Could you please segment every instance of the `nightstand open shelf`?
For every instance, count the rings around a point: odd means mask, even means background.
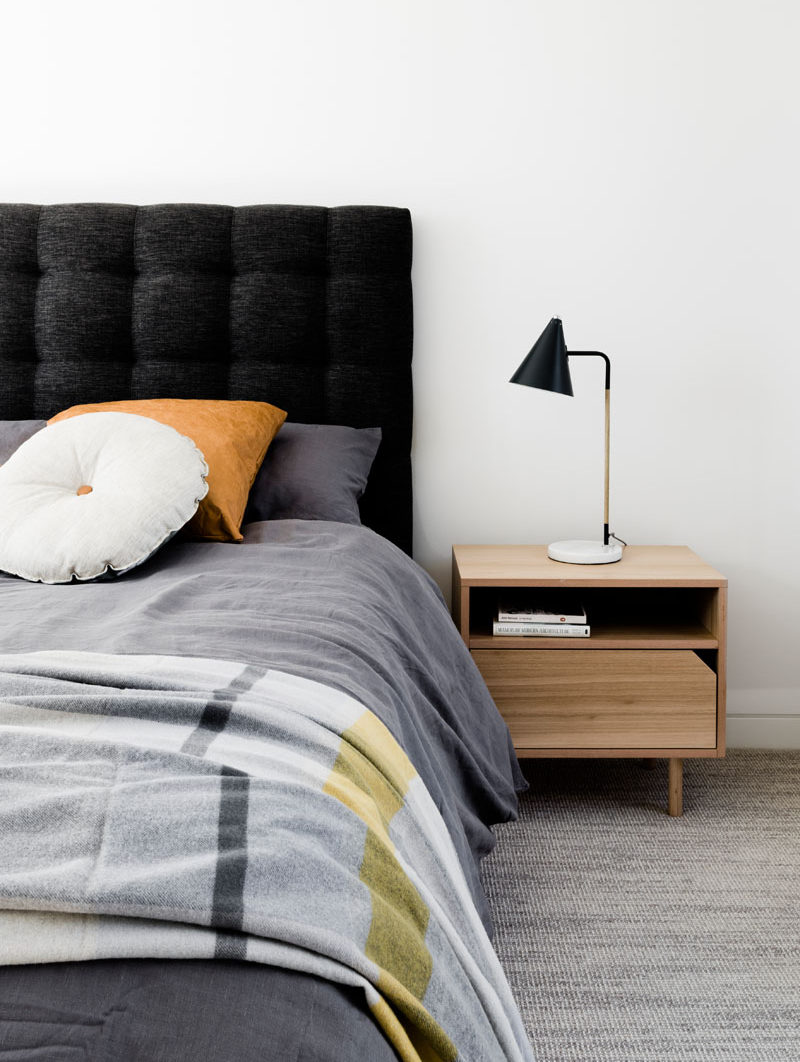
[[[666,758],[670,763],[669,811],[675,816],[682,812],[682,761],[688,757],[725,755],[725,675],[726,579],[685,547],[627,547],[621,561],[610,565],[567,565],[548,559],[544,546],[456,546],[453,550],[453,617],[510,729],[519,757],[560,756]],[[579,595],[592,631],[589,638],[496,636],[491,633],[498,602],[511,588],[535,602],[537,590],[558,601],[559,594]]]

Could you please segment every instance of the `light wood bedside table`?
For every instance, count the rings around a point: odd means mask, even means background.
[[[453,547],[453,618],[510,730],[518,757],[625,757],[669,759],[669,815],[682,815],[683,758],[725,755],[725,678],[727,579],[685,546],[627,546],[618,563],[599,565],[566,564],[548,559],[545,546],[461,545]],[[552,597],[560,590],[579,591],[591,630],[590,638],[493,636],[491,622],[504,587],[543,589]]]

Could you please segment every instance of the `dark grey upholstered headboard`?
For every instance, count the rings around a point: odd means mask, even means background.
[[[290,421],[382,427],[383,439],[362,504],[363,522],[410,552],[412,524],[410,448],[412,411],[411,219],[407,209],[378,207],[230,206],[183,204],[140,206],[114,204],[38,205],[0,205],[0,419],[46,418],[71,404],[132,398],[173,397],[266,400],[288,411]]]

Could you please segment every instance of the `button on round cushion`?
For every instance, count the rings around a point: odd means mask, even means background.
[[[205,457],[190,439],[151,418],[125,413],[97,411],[49,425],[26,441],[0,468],[0,570],[34,581],[54,583],[94,579],[108,572],[120,574],[142,563],[192,518],[208,489]]]

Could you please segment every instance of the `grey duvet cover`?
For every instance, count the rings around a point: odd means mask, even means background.
[[[0,649],[10,653],[62,648],[111,653],[214,657],[294,673],[345,691],[376,713],[406,750],[447,824],[479,912],[488,928],[489,914],[478,878],[478,862],[494,843],[490,824],[513,817],[522,781],[507,732],[431,580],[399,550],[367,529],[339,524],[283,521],[249,525],[243,545],[172,542],[143,567],[116,581],[50,587],[0,576]],[[75,995],[81,964],[66,973],[57,967],[0,970],[0,1044],[35,1060],[61,1057],[34,1042],[16,1044],[10,1037],[20,1035],[19,1007],[27,1007],[35,1026],[60,1026],[52,1008],[75,1015],[75,1027],[91,1025],[141,995],[142,963],[109,964],[115,976],[98,980],[95,969],[85,976],[79,1002]],[[220,993],[251,1001],[251,1022],[235,1019],[236,1030],[267,1058],[323,1059],[352,1057],[300,1036],[300,1023],[286,1023],[281,997],[285,971],[261,971],[252,976],[234,964],[221,964],[210,973]],[[177,964],[165,976],[185,986],[176,990],[183,1018],[207,1008],[196,1003],[208,979],[195,976],[207,963]],[[353,1040],[353,1059],[393,1057],[365,1014],[364,1036],[376,1035],[373,1049]],[[308,977],[295,985],[295,999],[328,1000],[337,991]],[[155,1038],[143,1057],[183,1058],[159,1039],[158,1022],[146,1021],[147,1035]],[[105,1032],[84,1055],[96,1059],[113,1058]],[[223,1004],[208,1028],[221,1029],[227,1009]],[[53,1000],[52,983],[64,984],[64,1000]],[[230,1057],[249,1058],[241,1045]],[[358,1008],[356,1001],[341,999],[341,1006]],[[109,998],[110,983],[118,984],[117,996]],[[202,1029],[203,1019],[196,1013],[194,1028]],[[277,1035],[295,1034],[291,1044]],[[127,1047],[120,1057],[135,1057]],[[265,988],[273,975],[274,992]]]

